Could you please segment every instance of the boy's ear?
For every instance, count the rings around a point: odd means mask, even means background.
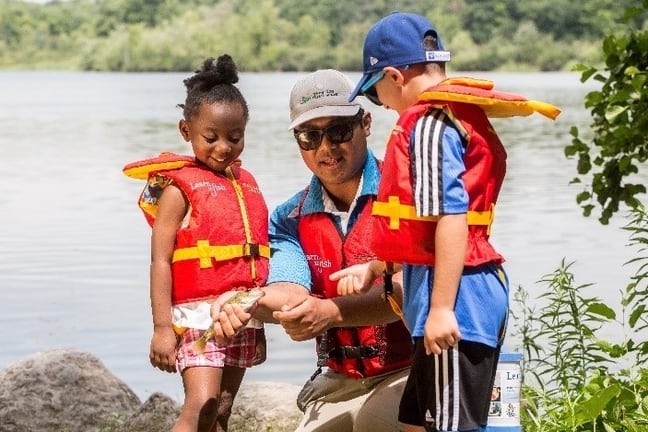
[[[405,78],[402,71],[394,67],[388,66],[383,69],[385,73],[385,78],[391,80],[397,87],[402,87],[405,81]]]
[[[180,120],[178,125],[180,133],[185,141],[188,142],[190,141],[189,133],[189,129],[186,121],[184,118]]]

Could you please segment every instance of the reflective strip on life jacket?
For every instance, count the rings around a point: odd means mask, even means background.
[[[435,222],[439,220],[439,216],[417,216],[415,207],[411,205],[401,204],[398,196],[391,196],[388,197],[388,202],[373,202],[372,215],[385,217],[389,219],[389,228],[393,230],[398,230],[400,226],[400,219],[430,222]],[[494,213],[495,205],[491,203],[491,209],[484,211],[472,211],[470,209],[467,213],[467,221],[468,225],[483,225],[488,226],[487,232],[490,233],[490,229],[494,218]]]
[[[270,247],[266,245],[252,244],[251,243],[240,245],[210,245],[208,240],[198,240],[196,246],[192,247],[178,249],[174,251],[172,261],[174,262],[195,259],[199,259],[200,263],[200,268],[208,268],[212,266],[212,258],[217,261],[223,261],[236,258],[247,257],[259,257],[270,258]]]

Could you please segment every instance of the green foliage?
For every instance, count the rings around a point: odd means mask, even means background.
[[[576,285],[574,276],[570,271],[571,264],[563,263],[554,273],[543,278],[541,282],[546,285],[546,292],[539,297],[540,311],[528,306],[528,295],[521,287],[515,292],[514,301],[519,311],[513,315],[515,334],[520,338],[525,359],[523,367],[524,382],[521,419],[524,432],[581,432],[648,431],[648,346],[645,338],[648,327],[646,308],[648,301],[648,212],[640,205],[632,210],[630,220],[624,228],[630,232],[630,246],[638,248],[638,256],[627,263],[638,267],[625,290],[621,291],[620,316],[608,305],[596,298],[586,296],[585,292],[591,285]],[[619,336],[621,340],[606,340],[598,335],[602,332]]]
[[[635,180],[641,166],[648,160],[648,82],[648,30],[628,29],[625,35],[607,35],[602,46],[606,67],[601,71],[593,67],[579,66],[582,82],[593,79],[602,83],[601,89],[590,92],[586,97],[585,106],[592,113],[591,131],[595,138],[590,142],[582,138],[578,129],[573,127],[570,132],[573,138],[572,143],[565,148],[565,156],[577,158],[577,176],[573,182],[586,184],[585,189],[575,197],[583,209],[583,214],[588,217],[597,206],[601,208],[600,223],[607,224],[622,202],[631,208],[640,204],[637,195],[646,193],[646,186],[639,180]],[[628,20],[648,13],[648,1],[644,0],[642,8],[629,9],[626,15]]]
[[[227,52],[233,56],[243,71],[298,71],[329,67],[345,70],[360,70],[364,36],[371,25],[394,9],[424,14],[437,26],[446,47],[452,51],[453,59],[450,68],[460,71],[485,70],[566,70],[575,63],[598,62],[600,55],[592,49],[605,28],[615,28],[615,8],[609,7],[611,0],[592,0],[586,3],[561,0],[558,8],[547,0],[520,2],[512,0],[452,0],[444,2],[429,0],[376,0],[369,2],[344,2],[329,0],[60,0],[37,4],[16,0],[0,0],[0,68],[45,68],[126,71],[186,71],[195,68],[204,58]],[[569,14],[556,13],[569,9]],[[633,0],[618,0],[625,4]]]

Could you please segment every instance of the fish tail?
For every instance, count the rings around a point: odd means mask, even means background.
[[[202,334],[200,338],[193,342],[193,348],[196,353],[201,354],[203,353],[206,347],[207,342],[213,337],[213,327],[210,327]]]

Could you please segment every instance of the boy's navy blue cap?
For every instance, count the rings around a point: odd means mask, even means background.
[[[385,66],[401,67],[419,63],[436,62],[450,62],[450,52],[443,49],[441,39],[433,25],[423,16],[417,14],[395,11],[380,20],[370,29],[365,38],[363,52],[363,76],[351,93],[349,101],[353,100],[356,96],[361,95],[371,86],[365,84],[375,75],[379,76]],[[424,36],[432,31],[437,36],[438,50],[433,51],[425,50],[423,46]]]

